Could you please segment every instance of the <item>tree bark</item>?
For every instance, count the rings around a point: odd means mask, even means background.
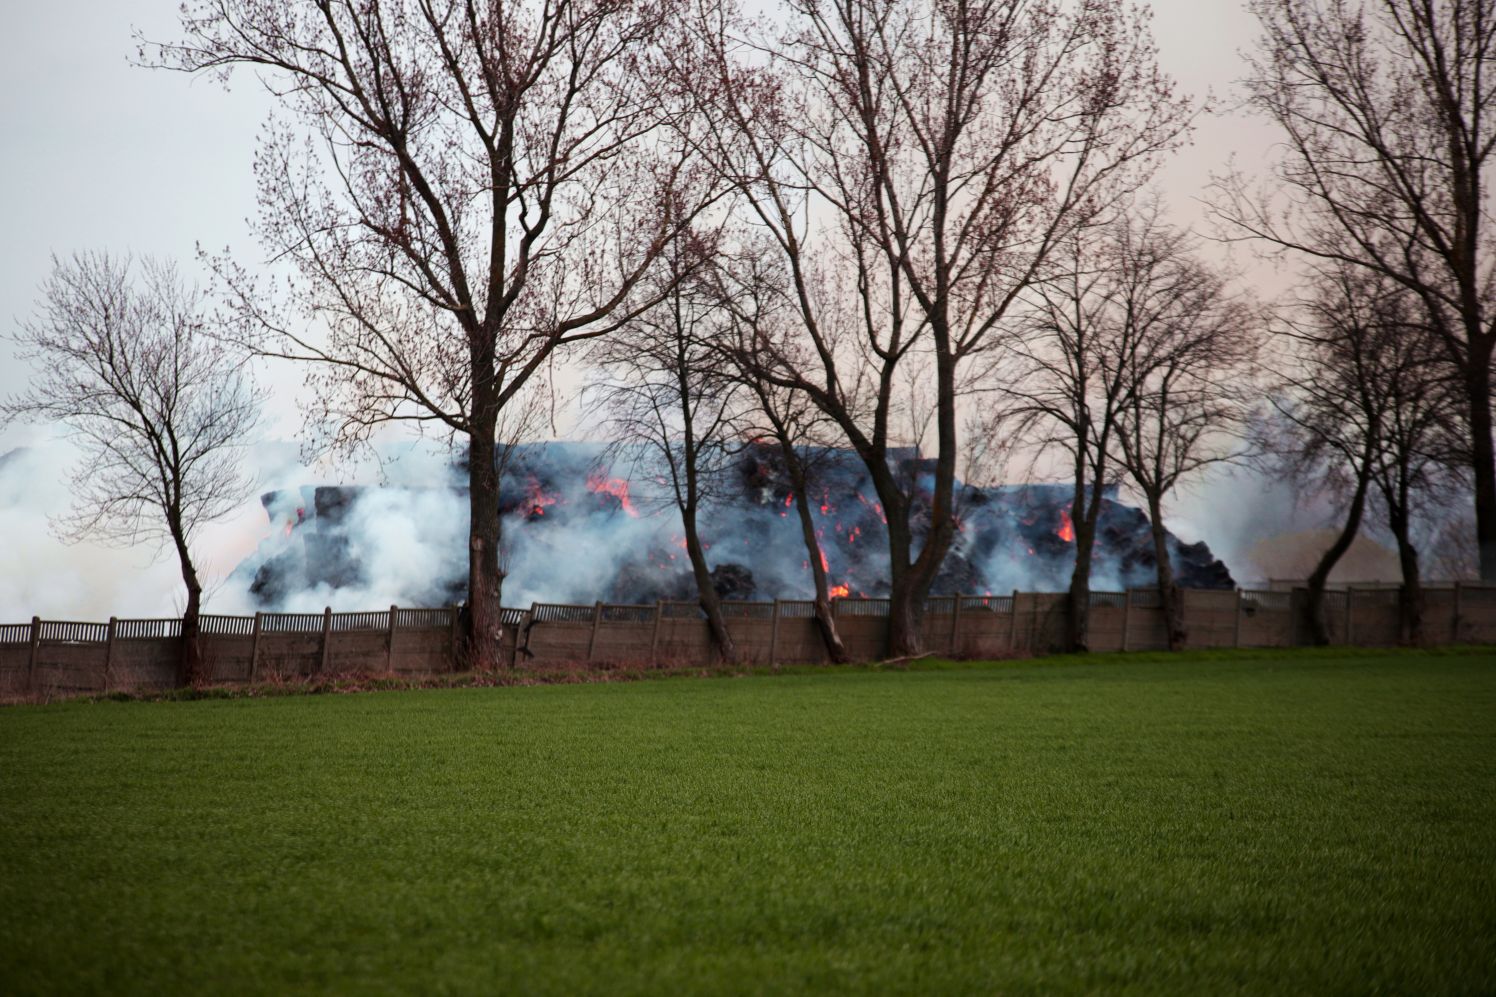
[[[1423,623],[1424,599],[1418,553],[1411,541],[1409,517],[1407,507],[1392,509],[1389,522],[1397,543],[1401,574],[1403,583],[1399,595],[1400,625],[1400,637],[1403,642],[1416,646],[1424,642]]]
[[[1357,485],[1347,513],[1347,519],[1338,537],[1323,554],[1307,582],[1308,592],[1307,612],[1311,643],[1322,646],[1329,643],[1328,627],[1324,612],[1324,597],[1328,576],[1354,540],[1363,517],[1370,478],[1369,456],[1358,470]]]
[[[501,631],[501,578],[499,573],[500,511],[499,481],[495,463],[495,434],[493,426],[475,425],[470,436],[469,461],[470,537],[467,630],[463,657],[467,668],[474,671],[494,671],[499,665],[499,635]]]
[[[1489,340],[1472,338],[1465,379],[1470,415],[1471,449],[1480,579],[1487,582],[1496,581],[1496,445],[1493,441],[1492,390],[1490,370],[1492,349]]]
[[[178,686],[186,687],[196,684],[204,679],[200,635],[200,611],[202,587],[191,558],[179,515],[173,508],[170,512],[169,529],[174,547],[178,556],[180,572],[187,592],[187,599],[182,619],[180,662],[178,673]]]
[[[707,617],[709,628],[722,660],[729,663],[736,660],[736,648],[722,612],[721,601],[714,587],[697,529],[695,505],[688,505],[682,512],[682,524],[700,604]]]
[[[1157,567],[1156,576],[1161,608],[1165,623],[1168,650],[1177,651],[1182,650],[1186,638],[1180,604],[1180,596],[1176,586],[1167,545],[1167,534],[1162,521],[1161,496],[1151,492],[1147,496],[1151,531]]]
[[[840,637],[829,595],[829,581],[821,559],[822,551],[816,533],[807,491],[807,480],[803,466],[789,441],[782,436],[779,442],[795,494],[795,503],[801,527],[802,537],[814,581],[816,618],[829,656],[834,664],[843,664],[851,660]]]

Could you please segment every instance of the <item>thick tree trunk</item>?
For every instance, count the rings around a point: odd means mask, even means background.
[[[494,430],[491,426],[475,426],[470,438],[469,466],[470,525],[468,602],[465,665],[471,671],[495,671],[500,663],[499,644],[502,623],[501,600],[501,579],[499,571],[500,511],[499,478],[495,464]]]
[[[891,556],[887,653],[890,658],[912,657],[923,653],[922,626],[924,608],[933,578],[932,574],[919,570],[909,559],[912,541],[907,512],[897,515],[890,511],[887,516]]]
[[[1180,595],[1176,587],[1167,545],[1167,534],[1162,519],[1160,496],[1151,493],[1147,496],[1151,531],[1157,565],[1156,576],[1161,608],[1166,628],[1168,650],[1177,651],[1182,649],[1186,640],[1180,602]]]
[[[1067,644],[1070,651],[1085,654],[1089,649],[1089,623],[1090,593],[1089,582],[1093,536],[1083,522],[1073,519],[1075,534],[1075,548],[1076,560],[1068,592],[1067,607]]]
[[[1099,484],[1093,483],[1088,494],[1083,479],[1078,476],[1070,514],[1074,538],[1075,562],[1068,594],[1067,615],[1067,642],[1070,650],[1077,653],[1087,653],[1089,649],[1090,578],[1097,527],[1101,505],[1102,491]]]
[[[822,560],[822,551],[816,532],[807,491],[807,481],[803,466],[792,445],[781,437],[780,444],[795,495],[795,501],[808,561],[812,572],[815,595],[816,618],[829,656],[833,663],[841,664],[849,662],[849,656],[839,635],[829,594],[829,581]]]
[[[208,677],[205,673],[200,636],[200,611],[201,589],[194,572],[188,586],[188,597],[182,620],[182,642],[180,684],[185,687],[205,681]]]
[[[1400,636],[1402,641],[1411,645],[1421,645],[1424,639],[1423,626],[1424,599],[1418,553],[1411,541],[1408,510],[1404,507],[1392,510],[1389,522],[1397,543],[1402,580],[1399,602],[1400,614]]]
[[[1465,382],[1470,413],[1471,448],[1480,578],[1487,582],[1496,581],[1496,446],[1492,437],[1492,420],[1491,349],[1489,345],[1471,342]]]
[[[1370,476],[1367,457],[1358,471],[1357,486],[1348,510],[1346,521],[1338,537],[1323,554],[1307,581],[1308,599],[1306,610],[1311,643],[1322,646],[1328,644],[1330,639],[1324,609],[1325,590],[1330,573],[1354,540],[1363,517]]]
[[[698,593],[699,602],[707,618],[713,641],[723,661],[732,662],[736,660],[735,645],[722,612],[721,601],[715,589],[698,532],[694,507],[688,506],[682,510],[682,524],[685,535],[686,547]]]
[[[200,636],[200,614],[202,587],[191,559],[185,535],[182,531],[179,518],[173,518],[169,525],[173,543],[179,559],[179,567],[187,594],[187,599],[182,619],[180,662],[178,672],[178,684],[182,687],[191,686],[207,678],[204,672]]]

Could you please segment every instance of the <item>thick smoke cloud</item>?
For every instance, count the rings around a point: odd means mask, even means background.
[[[523,607],[533,602],[634,602],[695,598],[679,518],[660,477],[634,456],[579,443],[523,446],[507,463],[502,489],[505,604]],[[466,495],[449,475],[414,487],[294,489],[266,496],[273,534],[230,580],[258,608],[289,611],[352,610],[391,605],[439,605],[462,599],[465,580]],[[701,532],[719,591],[727,598],[808,598],[813,580],[790,488],[773,448],[750,448],[741,455],[701,514]],[[1074,551],[1065,487],[963,489],[962,532],[935,585],[936,593],[1065,589]],[[884,595],[889,568],[882,510],[861,465],[847,452],[823,453],[810,496],[821,555],[839,595]],[[1103,516],[1093,578],[1097,589],[1150,585],[1154,572],[1146,521],[1137,510],[1109,500]],[[1175,544],[1173,561],[1188,585],[1230,585],[1230,574],[1204,549]],[[923,464],[910,454],[903,465],[917,480]]]

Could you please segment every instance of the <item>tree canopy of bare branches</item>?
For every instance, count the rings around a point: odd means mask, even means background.
[[[1097,527],[1107,487],[1130,476],[1147,501],[1165,610],[1173,610],[1172,578],[1162,516],[1163,498],[1185,477],[1231,455],[1250,397],[1243,383],[1256,350],[1250,316],[1228,288],[1225,276],[1195,257],[1191,236],[1165,223],[1159,205],[1151,201],[1134,210],[1130,204],[1106,223],[1073,231],[1030,293],[1030,329],[1010,346],[991,413],[991,434],[1006,434],[1035,448],[1063,456],[1074,488],[1070,516],[1075,555],[1070,588],[1071,645],[1086,648],[1090,582]]]
[[[1395,282],[1415,297],[1436,342],[1459,373],[1474,491],[1481,578],[1496,579],[1496,450],[1492,437],[1491,363],[1496,341],[1496,236],[1486,186],[1496,145],[1496,8],[1487,0],[1255,0],[1251,4],[1263,30],[1247,83],[1250,104],[1279,127],[1284,139],[1273,177],[1281,191],[1256,191],[1238,174],[1219,181],[1214,203],[1228,237],[1254,240],[1328,264],[1345,264]]]
[[[70,427],[83,455],[70,480],[76,505],[55,523],[66,540],[92,537],[123,545],[146,543],[173,549],[187,594],[183,618],[184,682],[198,678],[197,636],[202,587],[191,551],[200,527],[229,513],[243,500],[251,484],[241,472],[238,454],[257,424],[260,398],[239,361],[207,333],[202,295],[186,285],[171,265],[149,259],[113,258],[104,254],[81,254],[54,262],[37,315],[15,336],[21,358],[32,361],[35,372],[28,391],[0,402],[0,420],[56,421]]]
[[[499,485],[493,457],[500,413],[560,348],[615,330],[661,298],[657,259],[710,199],[691,163],[686,96],[657,72],[679,10],[674,2],[620,4],[605,0],[327,0],[318,3],[194,0],[183,7],[181,41],[146,48],[148,63],[225,77],[238,66],[256,72],[283,109],[258,151],[259,239],[271,257],[290,266],[285,286],[266,287],[224,258],[217,271],[237,311],[240,339],[263,355],[305,361],[322,410],[317,415],[336,444],[361,444],[379,425],[402,421],[467,439],[470,483],[469,652],[476,668],[492,665],[499,619]]]
[[[698,597],[722,659],[732,661],[736,652],[707,559],[698,521],[705,502],[721,488],[733,448],[731,423],[736,384],[719,373],[720,357],[717,345],[726,319],[713,294],[691,275],[699,269],[680,244],[675,244],[665,264],[674,272],[667,297],[592,350],[592,359],[601,365],[606,377],[590,385],[594,403],[607,415],[617,443],[635,446],[636,467],[652,477],[662,477],[681,525]]]
[[[1273,391],[1274,404],[1286,428],[1277,441],[1279,462],[1285,469],[1348,503],[1340,532],[1309,577],[1309,622],[1314,639],[1323,644],[1329,637],[1322,605],[1329,574],[1357,535],[1372,497],[1379,496],[1387,527],[1397,543],[1403,578],[1403,636],[1414,643],[1420,639],[1422,604],[1419,556],[1412,537],[1418,502],[1435,508],[1453,483],[1454,451],[1462,429],[1454,400],[1460,381],[1425,321],[1418,300],[1401,285],[1387,277],[1341,263],[1321,269],[1304,300],[1277,325],[1279,385]]]
[[[713,108],[705,149],[785,262],[787,295],[798,316],[798,335],[758,340],[751,360],[770,383],[804,393],[824,412],[865,464],[887,518],[891,565],[890,654],[916,653],[923,602],[956,533],[954,482],[959,451],[957,401],[1004,328],[1010,308],[1059,243],[1103,205],[1145,181],[1158,156],[1175,145],[1187,129],[1191,112],[1159,70],[1144,18],[1109,0],[1071,4],[1019,0],[950,4],[913,0],[792,1],[783,30],[745,25],[727,3],[697,7],[695,44],[682,50],[676,68]],[[900,424],[916,405],[904,388],[911,382],[927,385],[935,440],[933,487],[926,496],[891,462]],[[918,532],[911,519],[917,506],[930,513]]]

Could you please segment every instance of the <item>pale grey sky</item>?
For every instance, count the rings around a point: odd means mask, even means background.
[[[49,254],[89,249],[156,254],[177,259],[191,273],[196,242],[215,249],[229,244],[247,264],[259,258],[243,220],[254,211],[251,165],[256,135],[271,105],[254,80],[243,75],[229,94],[207,79],[133,67],[132,28],[159,39],[175,35],[177,0],[55,0],[41,4],[4,0],[5,41],[0,46],[0,133],[5,151],[0,165],[0,322],[7,332],[33,309],[38,287],[49,270]],[[1185,91],[1228,99],[1242,66],[1237,51],[1252,40],[1253,22],[1237,0],[1153,0],[1155,30],[1164,64]],[[1198,217],[1193,202],[1211,169],[1219,169],[1233,151],[1250,161],[1271,134],[1256,123],[1234,118],[1202,121],[1194,144],[1166,168],[1160,181],[1181,221]],[[269,375],[281,396],[272,407],[277,427],[289,434],[297,426],[290,394],[300,379],[291,371]],[[0,395],[22,388],[29,373],[6,342],[0,342]],[[13,427],[0,431],[0,449],[45,437],[45,430]]]

